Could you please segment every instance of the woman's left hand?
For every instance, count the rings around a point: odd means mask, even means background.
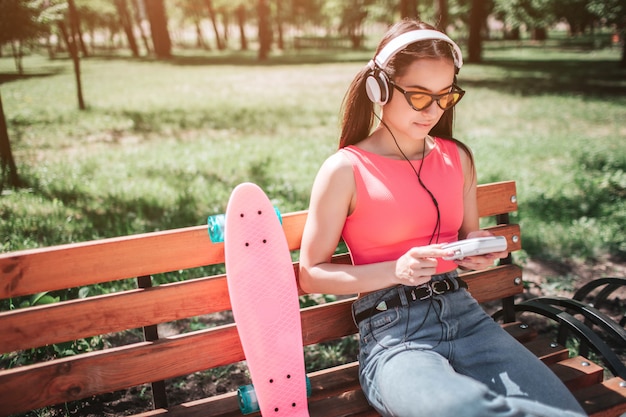
[[[462,268],[473,270],[481,270],[493,266],[496,260],[507,257],[509,252],[507,251],[503,251],[501,252],[494,252],[483,255],[470,256],[454,261]],[[467,238],[487,237],[493,236],[493,234],[485,230],[479,230],[468,233]]]

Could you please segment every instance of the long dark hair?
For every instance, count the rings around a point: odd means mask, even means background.
[[[339,146],[341,148],[358,143],[369,136],[375,121],[374,104],[367,96],[365,82],[371,70],[367,65],[355,76],[344,98],[342,109],[342,117],[341,134]],[[428,58],[447,59],[454,63],[454,58],[450,44],[441,40],[422,40],[409,45],[394,55],[384,70],[388,77],[392,80],[403,75],[407,68],[414,60]],[[397,36],[410,31],[427,29],[436,30],[432,25],[416,20],[405,19],[397,23],[388,30],[379,43],[376,53],[380,52],[384,46]],[[444,112],[438,123],[430,130],[430,135],[454,140],[471,156],[471,151],[461,142],[453,138],[452,132],[454,117],[454,107]]]

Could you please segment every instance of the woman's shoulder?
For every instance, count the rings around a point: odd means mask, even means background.
[[[335,178],[343,176],[352,176],[353,169],[352,164],[349,158],[347,151],[342,148],[328,157],[324,162],[321,167],[318,175],[324,175],[330,177]]]
[[[455,138],[451,137],[439,136],[434,137],[435,141],[443,146],[452,147],[458,147],[458,146],[463,143],[459,140]]]
[[[468,157],[471,159],[472,155],[471,149],[464,143],[458,139],[450,137],[443,137],[439,136],[434,139],[444,148],[444,149],[458,151],[461,158]]]
[[[454,138],[445,138],[437,137],[438,140],[442,147],[448,148],[448,152],[453,151],[452,155],[454,155],[456,160],[458,160],[461,168],[464,173],[470,176],[469,178],[475,178],[475,173],[474,158],[471,150],[469,147],[459,140]]]

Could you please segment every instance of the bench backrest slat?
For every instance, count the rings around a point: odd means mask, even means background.
[[[64,342],[92,336],[104,334],[218,312],[231,309],[225,275],[163,285],[146,289],[139,289],[40,306],[28,309],[19,309],[0,313],[0,353]]]
[[[516,185],[514,181],[502,181],[478,186],[477,194],[479,217],[485,217],[494,216],[500,214],[513,212],[517,211],[517,204]]]
[[[151,233],[111,239],[16,252],[11,254],[0,254],[0,298],[8,298],[48,291],[85,286],[99,283],[191,268],[223,262],[223,244],[212,244],[208,237],[206,225],[172,231]]]
[[[102,393],[111,392],[133,386],[192,373],[197,371],[239,362],[244,358],[236,328],[233,324],[171,337],[154,342],[144,342],[51,361],[45,363],[6,370],[0,373],[0,404],[3,404],[0,415],[5,415],[41,407],[46,405],[71,401]]]
[[[462,275],[463,279],[468,283],[469,290],[477,301],[480,303],[496,300],[522,293],[523,292],[522,269],[515,265],[502,265],[482,272],[469,272]]]

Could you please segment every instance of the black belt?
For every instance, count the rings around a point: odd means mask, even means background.
[[[404,290],[408,302],[421,301],[431,298],[435,295],[439,295],[458,290],[460,288],[468,288],[467,284],[460,278],[453,280],[449,278],[442,279],[444,280],[432,281],[416,287],[406,287]],[[354,319],[357,324],[364,319],[370,317],[378,312],[385,311],[402,305],[402,300],[397,293],[389,299],[386,297],[381,297],[381,301],[376,305],[355,314]]]

